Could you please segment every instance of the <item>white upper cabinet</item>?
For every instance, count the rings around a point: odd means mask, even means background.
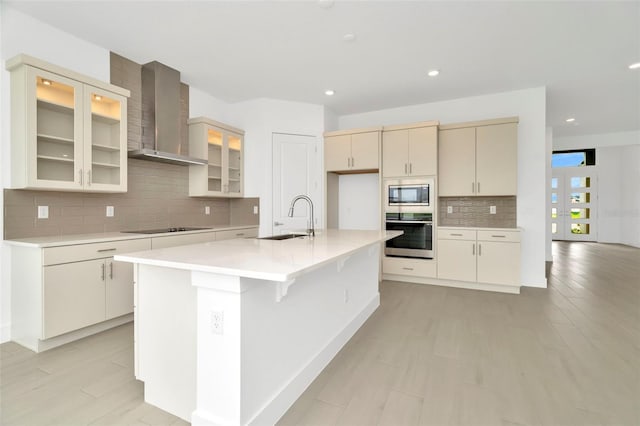
[[[428,122],[405,126],[384,127],[382,145],[383,168],[382,173],[384,177],[424,176],[437,174],[437,163],[438,135],[436,122]]]
[[[379,168],[379,151],[380,129],[368,131],[360,130],[347,131],[327,132],[324,136],[324,148],[325,170],[329,172],[377,171]]]
[[[7,62],[7,68],[11,73],[11,157],[12,161],[11,188],[100,192],[126,192],[127,188],[127,113],[127,99],[129,91],[73,72],[21,54]]]
[[[439,196],[498,196],[517,195],[517,118],[484,122],[441,126],[439,134],[438,152],[439,162]]]
[[[207,165],[189,165],[189,196],[238,197],[243,197],[243,167],[244,131],[204,117],[189,119],[189,155],[209,160]]]

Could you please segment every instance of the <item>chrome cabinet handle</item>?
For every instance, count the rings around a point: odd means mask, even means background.
[[[405,163],[404,168],[404,173],[407,174],[407,163]]]
[[[481,256],[481,243],[479,243],[478,246],[478,256]]]
[[[88,170],[87,173],[87,185],[89,185],[90,186],[92,182],[91,181],[91,170]]]
[[[104,281],[105,279],[105,265],[103,262],[101,265],[101,280]]]
[[[461,236],[459,237],[463,236],[463,234],[457,233],[450,233],[450,236]]]
[[[409,163],[409,174],[412,174],[412,163]]]
[[[472,253],[475,257],[475,244],[476,243],[472,244]]]
[[[472,193],[475,193],[475,184],[476,183],[472,182]]]
[[[414,269],[415,268],[403,267],[401,268],[404,270],[413,271]]]
[[[110,267],[109,278],[112,279],[113,279],[113,262],[110,262],[110,266],[108,267]]]
[[[242,233],[237,233],[234,235],[239,236],[243,236],[246,234]]]
[[[105,252],[114,251],[117,249],[115,248],[108,248],[106,249],[100,249],[96,251],[100,253]]]
[[[355,160],[352,156],[351,158],[351,166],[352,168],[355,167]]]
[[[480,189],[480,182],[477,182],[477,193],[479,194],[481,192]]]
[[[491,237],[498,238],[506,238],[506,235],[491,235]]]
[[[284,224],[284,223],[276,221],[274,222],[274,226],[283,226]]]
[[[79,184],[82,185],[83,185],[83,170],[81,169],[78,170],[79,178]]]

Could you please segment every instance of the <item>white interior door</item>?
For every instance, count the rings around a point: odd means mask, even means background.
[[[551,188],[551,197],[552,239],[557,240],[582,241],[597,241],[596,231],[597,193],[595,169],[591,167],[569,167],[554,169],[552,173]]]
[[[313,136],[273,133],[273,216],[272,231],[273,235],[297,231],[308,230],[310,213],[308,204],[303,199],[296,203],[293,217],[288,217],[289,208],[294,197],[301,194],[310,197],[314,204],[315,227],[322,223],[321,214],[323,207],[321,200],[319,152],[317,138]]]

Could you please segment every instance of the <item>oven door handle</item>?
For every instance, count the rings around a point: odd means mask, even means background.
[[[387,220],[384,222],[388,223],[405,224],[420,224],[431,225],[434,223],[431,221],[423,221],[403,220]]]

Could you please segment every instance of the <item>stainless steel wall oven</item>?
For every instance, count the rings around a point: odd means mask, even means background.
[[[425,258],[430,259],[434,257],[433,231],[434,193],[434,178],[424,178],[422,179],[395,179],[385,181],[385,230],[399,230],[404,232],[402,235],[386,242],[385,253],[388,256],[415,258]]]

